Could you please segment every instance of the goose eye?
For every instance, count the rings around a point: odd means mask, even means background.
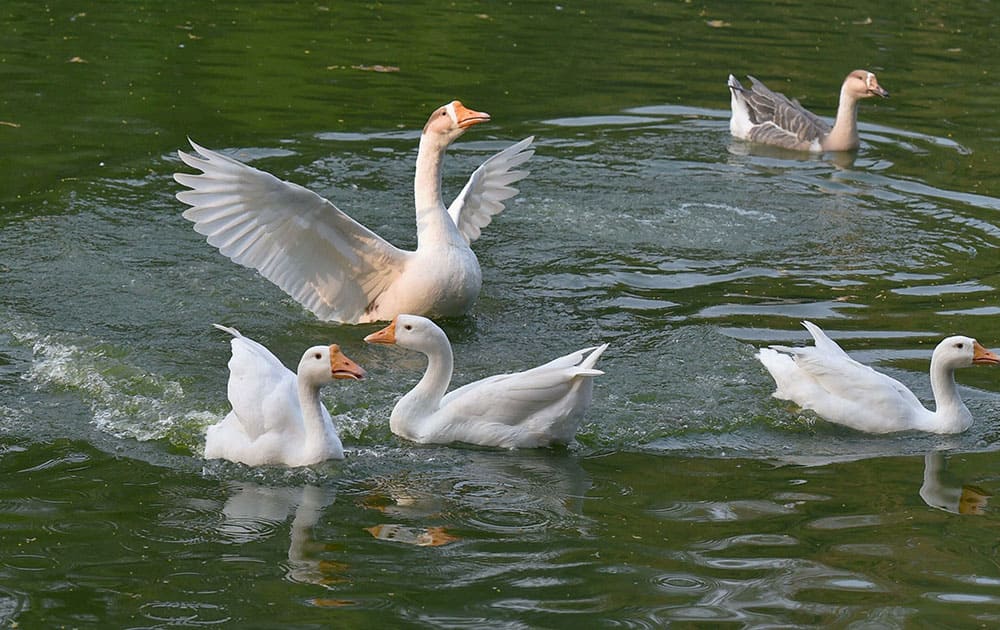
[[[315,359],[320,360],[322,357],[321,353],[318,352],[314,354]]]
[[[960,342],[956,344],[956,347],[959,349],[963,349],[964,347],[964,343]]]
[[[408,331],[412,330],[412,325],[408,324],[406,325],[404,325],[404,329]]]

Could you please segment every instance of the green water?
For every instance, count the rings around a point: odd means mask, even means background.
[[[753,2],[482,3],[39,3],[7,0],[0,13],[0,479],[0,627],[593,627],[732,626],[977,627],[1000,622],[1000,573],[991,496],[1000,490],[1000,387],[995,369],[964,370],[957,377],[976,424],[962,436],[868,436],[829,425],[769,397],[774,385],[752,354],[761,344],[805,342],[801,318],[817,321],[854,356],[899,378],[930,404],[929,351],[946,334],[963,333],[1000,348],[998,246],[1000,53],[994,7],[979,3],[806,4]],[[399,247],[413,247],[412,172],[419,131],[431,109],[454,98],[493,115],[454,144],[445,161],[445,189],[454,196],[481,160],[522,137],[536,135],[537,151],[519,195],[476,242],[485,290],[469,317],[443,323],[455,346],[457,383],[534,365],[577,348],[608,341],[593,406],[572,449],[525,452],[414,446],[389,433],[388,411],[421,375],[420,357],[362,343],[377,326],[338,326],[317,321],[267,281],[223,258],[182,220],[173,175],[188,137],[315,190]],[[204,428],[224,415],[229,344],[212,323],[234,325],[291,364],[309,344],[337,341],[372,377],[325,390],[349,457],[304,470],[256,469],[200,459]],[[861,105],[862,146],[856,155],[809,157],[750,148],[729,138],[727,74],[752,74],[823,115],[832,115],[840,79],[856,66],[874,70],[893,98]]]

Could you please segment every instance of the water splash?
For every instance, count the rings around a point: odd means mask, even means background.
[[[98,429],[115,437],[135,439],[139,441],[166,440],[178,447],[194,451],[205,426],[218,420],[218,414],[207,410],[190,410],[184,405],[185,391],[179,382],[144,370],[115,355],[115,349],[91,340],[67,340],[55,334],[44,334],[22,324],[10,332],[17,342],[31,347],[33,361],[21,378],[37,387],[67,391],[78,395],[92,412],[92,423]]]

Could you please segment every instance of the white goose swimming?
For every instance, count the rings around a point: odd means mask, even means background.
[[[867,70],[856,70],[847,75],[841,87],[838,111],[833,125],[802,107],[797,100],[791,100],[782,94],[774,92],[750,75],[751,89],[744,88],[733,75],[729,75],[728,83],[731,93],[731,115],[730,126],[732,135],[741,139],[796,150],[817,152],[826,151],[846,151],[856,149],[860,142],[857,127],[858,100],[876,95],[887,99],[889,93],[879,85],[876,76]]]
[[[217,328],[232,335],[232,357],[229,362],[228,398],[233,409],[223,420],[207,429],[204,455],[206,459],[222,458],[252,466],[278,464],[294,467],[311,465],[327,459],[344,459],[343,447],[329,413],[319,399],[320,386],[336,379],[363,379],[366,372],[342,353],[337,345],[311,347],[303,355],[296,374],[287,369],[266,347],[242,335],[236,329],[215,324]]]
[[[202,174],[175,173],[175,181],[192,189],[179,192],[176,198],[191,206],[182,215],[195,223],[194,229],[233,261],[258,271],[321,319],[346,323],[361,323],[390,319],[403,311],[446,317],[464,315],[477,299],[481,286],[481,269],[470,244],[504,207],[503,201],[518,193],[511,185],[529,174],[519,169],[535,152],[528,149],[534,137],[526,138],[486,160],[474,173],[448,209],[441,200],[441,164],[447,147],[469,127],[491,119],[488,114],[467,109],[457,100],[435,110],[425,126],[420,139],[414,184],[417,226],[417,247],[414,252],[398,249],[336,208],[332,203],[307,189],[190,142],[199,156],[178,152],[182,161]]]
[[[594,368],[608,344],[580,350],[524,372],[492,376],[463,386],[447,394],[453,371],[453,354],[447,335],[433,322],[423,317],[401,314],[387,327],[364,338],[369,343],[394,344],[423,353],[428,359],[427,369],[421,381],[395,405],[390,418],[390,429],[397,435],[419,443],[447,443],[456,442],[505,448],[531,448],[571,442],[584,415],[592,402],[593,377],[604,373]]]
[[[828,421],[871,433],[885,433],[908,430],[917,430],[936,433],[959,433],[971,427],[973,418],[957,391],[954,375],[955,369],[976,365],[994,365],[1000,363],[1000,357],[986,349],[974,339],[963,336],[952,336],[941,341],[933,352],[930,364],[930,379],[935,402],[935,411],[927,410],[912,392],[898,381],[852,359],[816,325],[804,320],[804,325],[813,337],[815,345],[808,347],[773,346],[760,349],[756,356],[762,362],[777,384],[773,397],[791,401],[802,407],[813,411]]]

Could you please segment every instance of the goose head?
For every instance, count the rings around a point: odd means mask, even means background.
[[[450,345],[446,335],[437,325],[425,317],[405,314],[400,314],[386,327],[365,337],[366,342],[371,343],[397,345],[401,347],[425,353],[431,352],[436,348]]]
[[[1000,364],[1000,356],[988,350],[974,339],[964,336],[952,336],[941,341],[934,350],[932,357],[932,362],[952,370],[975,365],[993,365]]]
[[[364,378],[366,374],[365,370],[345,355],[337,344],[327,346],[315,346],[308,349],[303,355],[298,367],[298,374],[300,378],[307,378],[311,383],[320,384],[331,382],[336,379],[349,379],[360,380]]]
[[[848,75],[845,80],[842,89],[843,90],[857,99],[878,96],[884,98],[889,98],[889,92],[880,86],[875,74],[866,70],[855,70]]]
[[[490,120],[489,114],[472,110],[465,107],[460,101],[456,100],[438,108],[432,113],[423,130],[423,135],[435,140],[442,146],[446,146],[455,140],[470,127]]]

